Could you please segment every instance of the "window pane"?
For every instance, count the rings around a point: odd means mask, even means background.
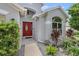
[[[52,23],[52,28],[57,28],[57,23]]]
[[[58,24],[58,28],[61,28],[61,24],[59,22]]]

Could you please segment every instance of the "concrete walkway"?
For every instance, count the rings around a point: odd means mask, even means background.
[[[30,43],[32,44],[25,45],[25,54],[23,55],[28,56],[42,56],[42,54],[40,50],[39,49],[39,48],[36,43]]]
[[[21,56],[42,56],[42,53],[37,43],[38,42],[32,39],[33,38],[30,38],[26,39],[22,39],[21,44],[21,48],[18,55]]]

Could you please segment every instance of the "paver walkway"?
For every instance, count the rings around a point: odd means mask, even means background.
[[[42,56],[42,54],[40,50],[39,49],[39,48],[36,43],[30,43],[32,44],[25,45],[25,51],[24,55],[27,56]]]

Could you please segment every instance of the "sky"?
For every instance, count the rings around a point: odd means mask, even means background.
[[[45,3],[43,7],[42,8],[43,11],[49,8],[59,6],[63,7],[64,10],[70,9],[68,8],[70,7],[74,4],[70,3]]]

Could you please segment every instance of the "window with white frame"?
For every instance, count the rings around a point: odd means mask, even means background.
[[[61,35],[62,31],[62,21],[60,17],[53,17],[52,20],[52,29],[54,30],[58,30],[60,33]]]

